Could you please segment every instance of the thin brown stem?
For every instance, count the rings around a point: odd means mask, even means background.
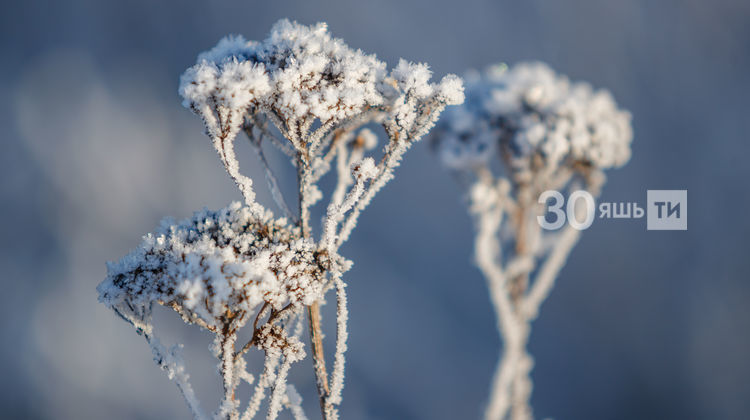
[[[234,357],[235,361],[249,350],[253,346],[257,343],[256,342],[259,330],[258,327],[258,321],[264,316],[266,311],[270,309],[270,305],[267,301],[261,308],[256,317],[253,324],[253,333],[251,338],[239,351],[235,353]]]
[[[309,174],[308,163],[303,158],[302,154],[298,152],[297,163],[298,174],[299,202],[299,222],[303,237],[308,238],[311,236],[309,203],[306,195],[309,194],[308,189],[308,178]]]
[[[307,308],[308,312],[309,329],[311,342],[313,362],[320,402],[323,419],[328,419],[333,407],[328,400],[330,392],[323,348],[320,315],[320,310],[319,303],[315,302]]]
[[[515,250],[515,256],[523,258],[528,252],[528,246],[527,242],[528,238],[528,218],[526,212],[526,205],[520,204],[517,210],[517,226]],[[514,306],[515,311],[519,309],[528,285],[528,272],[524,270],[521,274],[510,280],[509,290]]]
[[[333,408],[328,399],[329,391],[328,379],[323,347],[320,314],[320,304],[316,302],[307,307],[308,317],[308,324],[310,337],[314,371],[316,380],[319,397],[322,416],[324,420],[328,420],[333,412]],[[305,195],[307,193],[306,188],[308,173],[308,168],[306,163],[303,159],[302,154],[298,154],[298,176],[299,198],[299,207],[300,215],[299,222],[303,237],[308,238],[312,235],[309,223],[310,214]]]
[[[235,363],[234,352],[234,344],[236,337],[233,333],[229,332],[228,328],[225,328],[221,343],[221,370],[224,392],[224,400],[221,405],[229,404],[231,407],[235,400],[235,390],[237,382],[233,376]],[[239,420],[239,413],[235,407],[226,412],[226,420]]]

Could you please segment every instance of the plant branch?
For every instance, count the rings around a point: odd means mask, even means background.
[[[320,317],[320,304],[316,301],[307,307],[308,321],[314,372],[315,374],[322,415],[324,420],[335,418],[335,413],[331,404],[328,400],[329,393],[328,378],[325,362]],[[309,200],[307,196],[308,172],[307,166],[300,153],[298,156],[297,162],[298,174],[299,198],[299,224],[304,238],[311,237],[310,222],[310,216],[308,204]]]

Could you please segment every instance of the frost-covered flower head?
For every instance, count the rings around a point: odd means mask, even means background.
[[[240,130],[244,130],[256,147],[264,139],[268,139],[290,156],[298,170],[302,201],[300,205],[301,219],[307,219],[307,209],[323,196],[315,185],[331,168],[331,163],[338,158],[339,178],[353,180],[346,172],[361,160],[373,159],[364,155],[364,149],[373,149],[376,138],[366,131],[367,147],[352,151],[340,146],[351,139],[354,131],[369,123],[379,123],[384,127],[387,139],[382,160],[355,183],[343,182],[332,204],[339,217],[350,208],[353,214],[350,221],[345,221],[341,238],[346,238],[359,213],[377,191],[392,178],[392,173],[409,147],[427,133],[446,106],[461,103],[464,98],[462,79],[449,74],[437,83],[430,83],[431,72],[426,64],[412,63],[402,59],[394,69],[387,71],[386,64],[375,57],[349,47],[342,40],[332,37],[323,23],[307,26],[283,19],[274,25],[268,38],[261,42],[247,41],[240,36],[224,38],[212,49],[199,55],[197,63],[183,74],[179,90],[186,106],[202,117],[210,138],[228,172],[237,184],[251,210],[260,214],[264,210],[255,200],[252,180],[241,174],[234,153],[234,141]],[[345,189],[355,186],[356,197],[343,203]],[[274,198],[282,209],[289,213],[279,191],[274,191]],[[309,229],[305,224],[302,236],[308,235]]]
[[[517,181],[526,181],[539,174],[548,175],[557,173],[561,168],[574,170],[603,169],[621,166],[629,160],[632,135],[629,113],[618,108],[609,92],[605,90],[594,90],[589,84],[582,82],[571,83],[566,77],[557,74],[545,64],[536,62],[519,64],[510,68],[500,65],[492,67],[480,74],[475,72],[466,77],[466,101],[463,106],[447,110],[436,131],[435,144],[445,164],[452,169],[472,171],[492,164],[493,158],[500,157],[505,172]]]
[[[304,134],[316,120],[321,124],[331,126],[370,110],[390,111],[389,117],[401,127],[413,127],[421,108],[429,103],[438,106],[460,103],[463,97],[461,80],[454,76],[448,75],[438,84],[429,83],[431,73],[426,65],[409,63],[403,60],[388,74],[386,64],[373,56],[351,48],[340,39],[331,37],[324,22],[308,27],[285,19],[274,25],[268,38],[261,42],[247,41],[241,36],[225,37],[212,49],[199,55],[197,63],[183,74],[179,91],[184,99],[183,104],[202,116],[212,137],[231,137],[238,131],[246,115],[256,112],[264,113],[293,141],[304,141]]]
[[[118,262],[108,264],[107,279],[99,286],[100,300],[132,322],[133,318],[150,311],[150,304],[156,303],[171,307],[181,314],[186,322],[196,323],[213,331],[217,331],[233,322],[233,328],[238,327],[264,303],[277,310],[291,303],[310,304],[321,297],[323,285],[318,280],[331,263],[327,257],[315,251],[315,245],[309,240],[301,239],[297,228],[289,226],[285,219],[273,219],[269,213],[259,220],[248,209],[236,202],[218,211],[204,210],[177,224],[167,218],[154,233],[145,236],[141,245]]]
[[[374,57],[350,48],[340,40],[331,37],[323,23],[310,27],[283,20],[272,27],[270,36],[263,42],[246,41],[242,36],[224,38],[212,49],[199,55],[198,62],[183,75],[180,91],[184,98],[186,106],[199,106],[215,101],[218,105],[241,112],[251,104],[264,107],[276,113],[281,120],[289,121],[312,116],[321,120],[342,119],[361,111],[364,107],[379,105],[384,102],[380,87],[385,76],[385,65]]]

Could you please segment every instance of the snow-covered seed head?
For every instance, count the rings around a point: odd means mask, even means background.
[[[145,236],[140,246],[118,262],[108,264],[107,278],[98,286],[101,301],[127,318],[131,313],[144,310],[154,303],[172,307],[180,313],[186,321],[217,330],[236,320],[241,325],[244,317],[266,302],[277,310],[290,303],[310,304],[321,297],[323,290],[322,273],[331,262],[320,263],[313,243],[300,238],[298,230],[289,226],[284,219],[258,218],[246,207],[234,202],[229,207],[216,211],[204,210],[176,224],[166,219],[156,232]]]
[[[352,173],[355,177],[364,181],[375,178],[378,174],[378,169],[375,163],[373,158],[367,157],[353,164],[351,169]]]
[[[281,326],[269,324],[265,324],[258,329],[257,338],[258,346],[267,353],[276,353],[284,356],[290,362],[295,362],[303,359],[306,355],[303,344],[296,336],[289,336]]]
[[[188,106],[212,100],[212,97],[234,95],[244,97],[250,92],[254,103],[276,113],[282,120],[296,120],[306,117],[313,117],[325,121],[332,119],[339,120],[360,112],[366,107],[382,104],[383,98],[377,87],[385,76],[385,64],[377,60],[374,55],[366,55],[360,51],[349,48],[342,40],[331,37],[323,23],[312,26],[301,25],[284,19],[274,25],[268,38],[262,42],[245,41],[241,36],[224,38],[211,50],[199,55],[197,64],[187,71],[183,77],[180,91]],[[195,94],[188,89],[196,82],[194,74],[201,74],[215,68],[217,79],[221,79],[228,71],[233,73],[229,79],[237,81],[222,86],[217,83],[209,95]],[[268,85],[269,89],[247,89],[254,86],[251,81]],[[244,100],[236,102],[240,107],[250,105],[249,101]]]
[[[199,55],[196,64],[183,73],[179,91],[184,100],[183,104],[202,116],[207,125],[209,133],[231,132],[243,123],[243,116],[251,109],[263,112],[292,128],[317,120],[323,123],[337,123],[376,107],[388,108],[406,102],[402,97],[408,93],[422,102],[431,101],[445,105],[460,103],[463,99],[462,80],[453,75],[446,76],[439,84],[430,84],[431,73],[426,64],[415,64],[402,60],[389,76],[384,62],[357,49],[352,49],[341,40],[330,36],[324,23],[308,26],[282,19],[274,25],[268,38],[262,42],[246,41],[242,36],[231,36],[223,39],[212,49]]]
[[[610,93],[605,90],[593,90],[589,84],[581,82],[571,83],[565,76],[557,75],[546,63],[520,63],[509,69],[501,65],[492,67],[480,74],[473,71],[466,78],[466,101],[462,106],[447,110],[435,132],[434,143],[444,163],[452,169],[471,170],[491,164],[493,159],[501,157],[504,170],[514,176],[528,177],[540,172],[550,174],[562,167],[573,170],[586,168],[603,169],[621,166],[629,160],[632,135],[629,113],[618,108]]]

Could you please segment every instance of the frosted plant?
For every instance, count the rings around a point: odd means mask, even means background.
[[[542,63],[523,63],[508,69],[501,64],[481,73],[471,72],[466,78],[466,100],[463,106],[449,109],[433,132],[433,145],[445,165],[454,171],[468,190],[469,209],[476,222],[475,259],[488,284],[491,300],[495,309],[503,350],[494,376],[490,398],[485,414],[486,419],[526,419],[532,416],[529,400],[532,386],[530,375],[533,362],[526,349],[531,323],[537,316],[541,304],[549,294],[559,273],[581,232],[569,225],[559,231],[543,231],[536,219],[544,210],[537,200],[545,190],[569,191],[586,190],[596,197],[605,179],[603,170],[625,164],[629,160],[631,139],[630,114],[619,109],[607,91],[594,91],[587,83],[572,83]],[[576,208],[579,221],[582,209]]]
[[[431,73],[426,65],[402,61],[391,71],[373,55],[367,55],[328,35],[325,23],[309,27],[281,19],[264,42],[245,41],[241,36],[223,38],[214,48],[199,55],[196,64],[183,73],[179,90],[184,104],[203,119],[207,133],[222,162],[244,197],[244,204],[235,203],[218,211],[203,211],[179,223],[167,219],[155,233],[147,235],[140,246],[120,261],[109,264],[107,278],[99,285],[100,300],[134,326],[149,342],[157,364],[176,382],[195,418],[206,418],[190,384],[179,346],[166,349],[155,335],[151,316],[154,303],[170,307],[187,323],[200,327],[216,335],[211,350],[218,359],[225,394],[213,418],[253,419],[269,392],[267,418],[276,418],[280,410],[287,407],[295,418],[305,418],[299,393],[285,381],[291,364],[306,356],[301,337],[306,314],[322,415],[326,419],[338,418],[336,406],[341,404],[347,333],[346,285],[341,277],[353,264],[337,253],[374,195],[390,180],[404,153],[432,127],[445,106],[463,102],[463,82],[451,74],[435,84],[429,82]],[[265,170],[267,186],[283,217],[279,219],[255,200],[253,180],[241,174],[233,146],[239,133],[244,132]],[[319,305],[329,289],[336,289],[337,328],[333,370],[329,378],[323,353]],[[297,172],[296,207],[283,195],[262,149],[269,142],[287,155]],[[337,178],[317,239],[311,227],[310,208],[324,196],[316,184],[334,167]],[[265,363],[257,380],[247,370],[244,356],[252,347],[265,352]],[[381,123],[387,138],[378,162],[372,156],[379,139],[363,125]],[[236,390],[242,380],[255,386],[243,411]],[[252,337],[245,345],[236,346],[238,330],[251,323]]]

